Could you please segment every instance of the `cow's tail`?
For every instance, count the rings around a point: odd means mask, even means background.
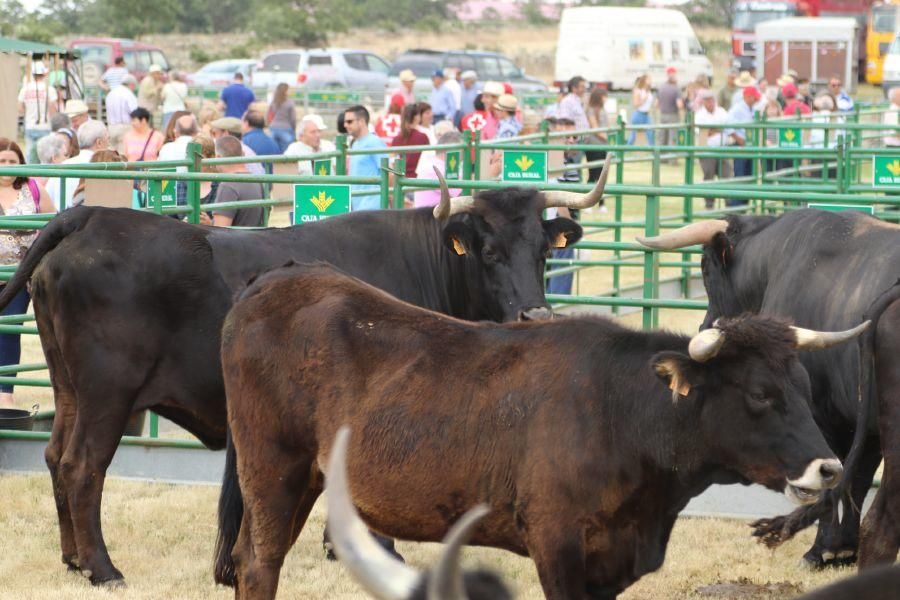
[[[860,512],[861,507],[852,506],[852,499],[850,498],[851,484],[869,432],[871,429],[870,425],[875,416],[877,391],[874,373],[874,356],[878,322],[885,310],[896,301],[900,300],[900,279],[895,284],[880,295],[870,306],[864,314],[863,320],[871,320],[871,325],[857,340],[859,351],[859,404],[856,427],[851,448],[844,462],[844,476],[840,485],[835,492],[845,502],[845,509],[850,509]],[[835,518],[837,518],[837,503],[835,503]]]
[[[216,583],[232,587],[236,585],[236,575],[232,552],[238,536],[243,515],[243,501],[237,473],[236,453],[231,434],[229,429],[226,440],[226,455],[225,468],[218,508],[218,530],[215,548],[214,579]]]
[[[26,253],[13,276],[7,283],[0,294],[0,310],[4,309],[9,303],[26,285],[38,265],[45,255],[52,251],[65,237],[82,228],[91,214],[89,210],[81,209],[74,209],[58,215],[47,223]]]

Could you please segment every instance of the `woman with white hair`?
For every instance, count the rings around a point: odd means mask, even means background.
[[[53,133],[42,138],[38,141],[36,151],[41,164],[59,164],[68,158],[69,144],[69,138],[63,134]],[[42,185],[46,184],[48,178],[44,177],[35,177]]]

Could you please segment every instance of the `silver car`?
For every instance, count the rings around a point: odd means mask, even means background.
[[[313,90],[324,90],[338,88],[366,91],[381,94],[384,89],[390,67],[388,62],[376,54],[363,50],[335,48],[325,49],[288,49],[276,51],[266,54],[258,64],[254,73],[253,87],[272,89],[283,82],[294,88]]]
[[[196,72],[187,76],[187,83],[192,86],[199,87],[223,87],[229,85],[232,81],[235,73],[240,72],[244,75],[244,83],[249,86],[253,86],[252,75],[257,61],[250,59],[232,59],[215,61],[205,65]]]

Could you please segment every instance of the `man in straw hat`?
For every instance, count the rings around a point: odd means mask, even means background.
[[[138,92],[138,105],[148,110],[153,115],[156,111],[162,99],[161,95],[164,84],[163,80],[164,76],[162,68],[158,64],[154,64],[149,67],[147,75],[140,82]]]
[[[496,139],[511,138],[518,136],[523,126],[516,117],[516,112],[518,108],[518,102],[516,97],[511,94],[502,94],[498,99],[493,108],[493,113],[498,122]]]
[[[399,74],[400,86],[387,95],[385,105],[386,107],[392,104],[396,104],[402,108],[408,104],[414,104],[416,101],[413,89],[417,78],[414,72],[410,69],[402,69]]]
[[[63,112],[69,117],[72,129],[77,132],[78,128],[90,119],[89,114],[89,108],[82,99],[72,99],[67,101]]]
[[[50,116],[56,112],[57,102],[57,93],[56,89],[47,85],[46,77],[48,70],[42,61],[34,61],[31,66],[31,77],[26,80],[18,95],[18,111],[20,115],[24,115],[25,137],[25,155],[27,163],[37,163],[36,147],[37,141],[50,133]]]
[[[731,98],[731,105],[728,110],[743,99],[743,92],[747,87],[756,87],[756,81],[749,71],[740,71],[739,75],[735,80],[736,89]]]

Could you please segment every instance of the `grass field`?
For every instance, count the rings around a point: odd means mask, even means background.
[[[151,599],[231,598],[231,591],[212,585],[211,560],[215,531],[215,508],[218,489],[210,486],[180,486],[108,480],[104,497],[104,531],[112,558],[125,575],[129,586],[123,591],[95,591],[82,576],[67,572],[59,560],[56,518],[48,476],[0,475],[0,527],[3,550],[0,554],[0,600]],[[733,520],[682,518],[675,527],[663,569],[640,580],[622,596],[625,600],[652,599],[730,598],[755,599],[793,598],[796,594],[852,573],[847,569],[812,573],[799,566],[799,558],[811,542],[813,532],[807,531],[774,553],[753,541],[745,522]],[[324,503],[321,499],[283,567],[279,597],[315,600],[358,598],[365,597],[339,565],[323,561],[320,542],[324,518]],[[498,550],[475,548],[464,551],[466,565],[481,565],[500,571],[507,582],[514,586],[520,600],[543,598],[532,561]],[[441,548],[435,544],[400,543],[399,548],[411,564],[420,567],[433,564]],[[741,581],[775,589],[741,596],[700,594],[702,587]]]

